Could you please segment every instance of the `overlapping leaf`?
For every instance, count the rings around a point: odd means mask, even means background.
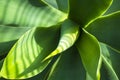
[[[16,42],[17,39],[19,39],[21,37],[21,35],[23,35],[26,31],[30,29],[29,27],[12,27],[12,26],[4,26],[2,25],[0,26],[0,57],[2,54],[5,54],[8,53],[8,52],[13,45]],[[1,58],[1,57],[0,58]]]
[[[80,37],[77,42],[76,45],[80,54],[83,64],[86,70],[91,77],[92,78],[94,79],[92,80],[99,80],[100,78],[99,70],[100,68],[100,53],[101,53],[99,44],[96,38],[92,35],[88,33],[84,30],[83,30]]]
[[[101,15],[105,12],[112,2],[112,0],[69,0],[69,10],[70,8],[69,13],[69,18],[82,25],[82,27],[85,25],[91,20]]]
[[[65,14],[58,10],[53,8],[51,8],[48,6],[42,3],[37,0],[0,0],[0,23],[2,24],[6,24],[11,25],[11,24],[23,26],[33,26],[31,27],[38,26],[50,26],[54,24],[56,24],[62,21],[66,18],[66,14]]]
[[[34,28],[26,32],[18,41],[13,47],[10,51],[6,58],[5,59],[1,72],[1,75],[5,78],[11,79],[20,78],[28,78],[33,76],[39,73],[44,70],[45,67],[49,64],[50,60],[46,60],[45,62],[41,62],[44,58],[56,48],[58,43],[59,37],[59,27],[53,26],[54,27],[46,28]]]
[[[60,10],[65,13],[68,13],[68,0],[41,0],[49,6],[51,6],[55,8]]]
[[[80,34],[79,30],[79,26],[77,24],[70,20],[67,20],[62,24],[61,29],[61,37],[59,43],[57,47],[50,55],[45,58],[45,60],[58,54],[59,53],[60,53],[71,47],[75,42],[78,37],[79,33]]]
[[[50,70],[50,74],[47,80],[85,80],[85,73],[86,75],[85,70],[83,66],[79,55],[77,50],[75,46],[74,46],[72,47],[64,52],[63,52],[59,58],[52,67],[51,72]]]
[[[116,12],[116,13],[103,17],[99,18],[90,24],[89,23],[88,27],[85,29],[92,34],[97,37],[98,40],[109,45],[110,46],[120,51],[120,43],[119,45],[120,39],[120,12]]]
[[[111,80],[119,80],[118,76],[117,75],[118,74],[119,75],[120,75],[120,72],[118,68],[120,67],[120,65],[117,63],[117,64],[115,63],[118,62],[119,58],[117,60],[117,56],[116,58],[113,56],[117,55],[112,52],[110,55],[110,52],[105,44],[102,43],[101,45],[102,53],[103,63],[105,64],[103,64],[107,72],[106,73],[105,75],[104,73],[102,71],[101,74],[104,74],[102,77],[105,78],[105,77]],[[114,68],[113,65],[117,67]],[[113,69],[118,69],[116,71]],[[118,73],[116,74],[116,73],[117,71]],[[119,53],[118,55],[120,56]],[[119,65],[119,66],[118,67],[118,65]],[[103,68],[103,67],[102,66],[102,68]],[[119,77],[120,77],[120,76],[119,76]]]
[[[105,15],[110,14],[117,11],[120,11],[120,0],[113,0],[113,2],[110,7],[106,12]]]

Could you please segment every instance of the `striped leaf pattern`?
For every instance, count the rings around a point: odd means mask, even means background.
[[[46,26],[46,27],[50,26],[54,24],[56,24],[64,20],[67,16],[67,15],[58,10],[57,10],[53,8],[51,8],[42,3],[37,0],[32,1],[34,0],[0,0],[0,24],[11,25],[11,24],[23,26],[32,26],[30,27],[39,26]],[[36,2],[37,1],[39,2]]]
[[[2,77],[9,79],[22,79],[31,77],[43,71],[49,63],[52,60],[46,60],[45,62],[41,62],[43,59],[57,47],[59,36],[59,27],[57,26],[58,27],[52,26],[54,27],[46,28],[35,28],[31,29],[24,34],[12,48],[9,53],[5,59],[1,72]]]
[[[22,35],[31,28],[29,27],[20,27],[8,26],[0,25],[0,59],[3,58],[2,56],[8,53],[10,49],[14,44],[21,36]]]
[[[57,54],[62,52],[71,47],[75,42],[78,37],[79,33],[79,25],[78,25],[70,20],[66,20],[61,26],[61,37],[59,43],[57,47],[50,55],[45,58],[45,60],[54,56],[57,55]]]

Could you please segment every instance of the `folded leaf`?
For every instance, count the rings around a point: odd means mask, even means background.
[[[51,59],[44,61],[46,62],[41,62],[43,59],[57,47],[59,36],[59,27],[57,26],[52,26],[54,27],[46,28],[34,28],[26,32],[18,41],[12,48],[9,53],[5,59],[1,72],[2,77],[9,79],[22,79],[31,77],[43,71],[49,63],[51,60]]]
[[[69,18],[80,24],[81,24],[82,27],[84,27],[84,25],[85,25],[90,21],[95,18],[101,15],[105,12],[112,2],[112,0],[69,0]]]
[[[20,26],[28,26],[32,27],[37,26],[47,26],[47,27],[52,25],[55,24],[56,24],[62,21],[67,18],[66,14],[65,14],[58,10],[53,8],[51,8],[48,6],[42,3],[37,0],[0,0],[0,24],[12,24]]]
[[[120,39],[120,11],[118,12],[117,12],[113,14],[99,18],[97,19],[93,22],[87,26],[86,30],[92,34],[97,37],[98,40],[109,45],[110,46],[120,51],[120,43],[119,45]]]
[[[99,80],[100,78],[99,70],[100,68],[100,62],[101,64],[100,60],[101,61],[100,57],[100,53],[101,53],[99,44],[96,38],[95,37],[84,30],[83,30],[81,34],[81,35],[76,43],[76,45],[80,54],[83,64],[86,70],[91,77],[92,78],[95,80]]]
[[[48,56],[43,60],[45,60],[54,56],[64,51],[72,46],[75,42],[78,37],[79,33],[80,33],[79,30],[79,26],[77,24],[70,20],[66,20],[62,25],[61,28],[61,37],[58,45],[56,49]]]
[[[115,69],[119,70],[116,72],[119,72],[119,78],[120,76],[120,70],[117,68],[120,67],[120,65],[118,66],[118,64],[118,62],[117,65],[114,65],[118,67],[116,67],[116,68],[113,67],[114,64],[116,64],[116,61],[115,63],[112,59],[114,57],[113,54],[116,55],[114,53],[111,55],[106,45],[102,43],[101,46],[102,52],[103,66],[104,67],[105,67],[104,73],[106,69],[106,74],[105,74],[102,72],[100,73],[105,75],[102,75],[102,79],[104,77],[106,77],[110,80],[119,80],[115,70],[114,69]],[[115,59],[117,62],[117,57],[115,57]],[[120,55],[119,54],[119,56],[120,56]]]
[[[47,80],[85,80],[85,70],[83,66],[79,55],[77,50],[75,46],[72,47],[64,52],[63,52],[59,58],[52,67],[51,72],[50,70],[50,74]]]

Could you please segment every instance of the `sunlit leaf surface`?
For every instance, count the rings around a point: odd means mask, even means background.
[[[22,78],[26,78],[31,77],[39,73],[44,70],[44,69],[48,64],[51,61],[49,60],[44,61],[46,62],[41,62],[46,56],[54,50],[58,43],[59,35],[59,27],[54,27],[56,26],[49,28],[34,28],[26,32],[18,41],[13,47],[10,51],[6,58],[5,59],[1,72],[2,76],[9,79]]]
[[[66,20],[61,26],[61,35],[59,43],[56,49],[48,56],[45,58],[47,59],[58,54],[59,53],[60,53],[66,50],[72,46],[75,42],[78,37],[79,33],[80,34],[79,30],[79,26],[75,23],[69,20]]]
[[[11,25],[11,24],[23,26],[32,26],[30,27],[39,26],[46,26],[46,27],[50,26],[54,24],[56,24],[62,21],[66,18],[66,14],[63,13],[58,10],[49,7],[43,3],[38,1],[39,0],[0,0],[0,24]]]

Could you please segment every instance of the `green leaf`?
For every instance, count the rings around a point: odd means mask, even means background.
[[[16,41],[15,39],[14,41],[12,41],[0,43],[0,57],[1,59],[4,58],[4,57],[9,51]]]
[[[101,53],[99,44],[96,38],[95,37],[84,30],[83,30],[81,34],[81,35],[76,43],[76,45],[80,54],[83,64],[86,70],[91,77],[95,80],[99,80],[100,76],[99,71],[101,61],[100,63],[101,59],[100,56],[100,52]]]
[[[29,27],[19,27],[9,26],[5,26],[1,25],[0,28],[0,43],[11,41],[19,39],[20,36],[21,38],[21,34],[22,35],[31,28]]]
[[[113,0],[113,2],[110,7],[106,12],[105,15],[118,11],[120,11],[120,0]]]
[[[0,24],[12,24],[20,26],[27,26],[31,27],[38,26],[45,26],[47,27],[58,23],[64,20],[65,18],[66,20],[67,15],[56,9],[52,8],[51,8],[48,6],[42,3],[37,0],[0,0]]]
[[[75,46],[72,47],[61,54],[61,55],[58,59],[54,64],[52,67],[51,72],[50,70],[50,74],[47,80],[85,80],[85,70],[83,66],[78,52]]]
[[[85,24],[86,25],[88,22],[101,15],[105,12],[112,2],[112,0],[69,0],[69,18],[80,24],[81,24],[81,25],[83,28]]]
[[[1,72],[2,77],[9,79],[22,79],[31,77],[35,75],[36,75],[44,70],[51,60],[52,59],[47,60],[44,62],[41,61],[52,52],[57,46],[59,39],[59,26],[54,26],[52,27],[46,28],[40,27],[42,28],[34,28],[26,32],[18,41],[12,48],[9,53],[5,59]]]
[[[118,67],[118,63],[120,63],[118,61],[120,60],[119,57],[117,61],[117,58],[117,56],[114,57],[115,54],[114,55],[113,51],[111,55],[109,51],[111,50],[108,50],[107,46],[106,45],[102,43],[101,46],[102,51],[102,55],[103,63],[105,64],[103,64],[105,68],[107,71],[107,73],[103,75],[105,77],[104,75],[106,75],[107,78],[108,76],[108,79],[113,80],[119,80],[118,76],[117,75],[115,70],[113,69],[117,69],[117,72],[119,72],[119,76],[120,78],[120,73],[119,69],[120,65]],[[114,63],[116,67],[117,66],[117,67],[114,68],[113,65],[114,67]],[[102,71],[101,75],[103,73]],[[114,58],[114,60],[112,59]],[[115,59],[116,61],[114,61]],[[117,62],[117,64],[115,63]],[[120,58],[120,55],[119,56]],[[104,70],[104,72],[105,72],[105,71]]]
[[[93,22],[88,25],[86,29],[86,30],[95,36],[96,36],[99,41],[105,43],[113,48],[115,48],[115,49],[120,51],[120,43],[119,45],[120,39],[120,25],[119,27],[120,23],[120,11],[118,12],[117,12],[113,14],[107,16],[101,17],[97,19]]]
[[[80,33],[79,30],[79,26],[77,24],[70,20],[66,20],[66,22],[65,20],[61,26],[61,37],[59,43],[57,47],[51,54],[47,56],[44,60],[48,59],[64,51],[72,46],[75,42],[78,37],[79,33]]]
[[[3,56],[4,55],[5,57],[5,53],[6,55],[12,46],[13,46],[17,39],[19,39],[21,36],[22,35],[28,30],[31,28],[29,27],[20,27],[8,26],[0,25],[0,57],[2,55]]]
[[[41,0],[49,6],[51,6],[55,8],[60,10],[65,13],[68,13],[68,0]]]

